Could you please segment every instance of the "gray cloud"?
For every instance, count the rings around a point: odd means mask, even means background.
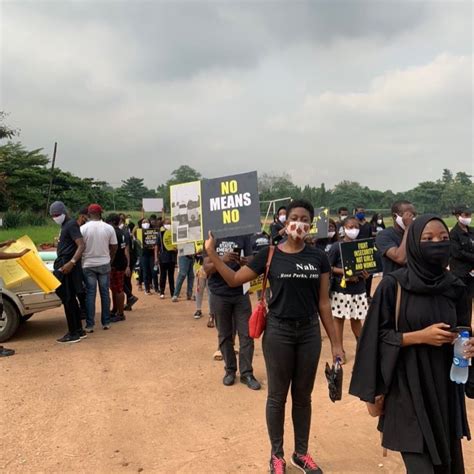
[[[334,184],[343,179],[355,179],[367,184],[403,191],[424,179],[436,179],[444,167],[472,170],[472,41],[472,4],[466,3],[406,2],[333,2],[185,2],[62,2],[10,3],[2,5],[1,96],[3,108],[11,113],[11,121],[22,129],[22,140],[29,146],[50,148],[54,139],[60,142],[60,165],[84,177],[94,171],[99,178],[114,182],[133,174],[145,177],[149,186],[161,183],[179,164],[189,164],[209,177],[247,170],[290,172],[299,184]]]

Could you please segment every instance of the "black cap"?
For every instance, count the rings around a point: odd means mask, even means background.
[[[472,213],[472,211],[470,207],[464,204],[459,204],[455,206],[453,213],[454,215],[458,215],[464,213]]]

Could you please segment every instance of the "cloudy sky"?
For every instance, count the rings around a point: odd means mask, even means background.
[[[132,175],[143,177],[150,188],[167,180],[171,171],[187,163],[208,178],[253,170],[277,174],[288,172],[296,183],[331,186],[346,178],[379,189],[405,190],[424,180],[437,179],[445,167],[473,172],[472,46],[473,36],[473,10],[471,1],[355,1],[186,1],[1,1],[1,61],[0,108],[10,113],[8,124],[21,128],[21,141],[30,148],[42,147],[50,154],[55,140],[59,143],[58,166],[82,176],[93,176],[115,184]]]

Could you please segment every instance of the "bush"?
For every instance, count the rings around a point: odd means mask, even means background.
[[[3,228],[8,229],[12,229],[24,226],[42,226],[47,224],[45,219],[42,215],[31,212],[23,212],[7,211],[3,217]]]

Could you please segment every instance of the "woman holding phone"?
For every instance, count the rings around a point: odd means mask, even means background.
[[[271,446],[270,473],[283,474],[286,468],[283,446],[286,398],[290,387],[292,396],[292,415],[295,437],[295,449],[291,459],[291,463],[306,473],[318,473],[322,472],[309,453],[308,444],[311,421],[311,396],[321,349],[321,339],[319,321],[320,317],[330,340],[334,359],[343,355],[340,341],[335,333],[329,297],[329,279],[330,267],[326,254],[320,250],[305,244],[304,240],[308,233],[314,217],[314,207],[306,200],[294,200],[287,209],[286,233],[288,238],[276,248],[269,268],[269,279],[272,290],[266,328],[263,340],[263,349],[268,379],[268,393],[266,409],[266,417]],[[270,248],[263,248],[249,264],[235,271],[224,264],[215,251],[215,241],[211,234],[205,244],[209,259],[230,287],[238,287],[264,273]]]
[[[360,337],[350,389],[350,393],[367,402],[375,414],[380,414],[379,429],[382,433],[382,445],[388,449],[400,452],[409,474],[447,473],[464,473],[461,438],[470,437],[466,410],[464,386],[450,381],[450,371],[453,360],[453,344],[459,328],[472,325],[465,284],[446,270],[450,254],[449,230],[441,219],[433,215],[424,215],[416,219],[407,232],[407,267],[396,271],[384,278],[377,289]],[[465,345],[465,358],[474,357],[474,338]]]

